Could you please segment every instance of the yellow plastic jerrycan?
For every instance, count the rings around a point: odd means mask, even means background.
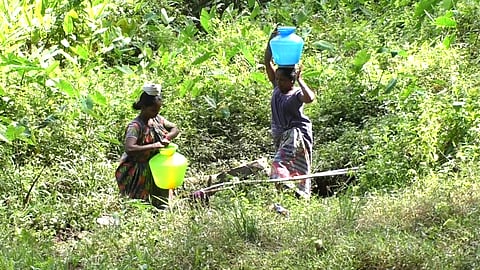
[[[159,153],[152,157],[149,161],[149,165],[151,170],[155,185],[163,189],[173,189],[183,184],[184,178],[188,164],[188,160],[181,154],[175,151],[178,149],[178,145],[171,143],[168,146],[159,150]]]

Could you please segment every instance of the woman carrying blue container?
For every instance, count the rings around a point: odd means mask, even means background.
[[[312,102],[315,98],[315,94],[302,78],[301,68],[297,68],[303,47],[303,40],[294,34],[295,27],[276,27],[267,44],[264,56],[264,61],[267,75],[273,86],[273,90],[271,98],[271,132],[276,152],[271,165],[270,179],[287,178],[310,174],[311,168],[313,139],[312,124],[308,117],[303,112],[304,104]],[[296,195],[306,199],[310,199],[311,191],[311,179],[306,179],[298,182],[296,187],[292,184],[277,185],[278,188],[295,188]]]

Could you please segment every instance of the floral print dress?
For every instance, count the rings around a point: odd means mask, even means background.
[[[153,203],[159,199],[164,198],[168,191],[158,188],[154,183],[153,177],[148,162],[154,155],[158,153],[158,150],[148,150],[146,151],[140,151],[134,154],[123,153],[118,167],[115,173],[116,180],[121,194],[132,198],[149,200]],[[159,115],[151,119],[148,124],[143,123],[142,120],[137,117],[127,126],[125,134],[125,140],[131,137],[136,138],[138,145],[142,145],[151,144],[160,140],[168,132],[164,124],[169,122]]]

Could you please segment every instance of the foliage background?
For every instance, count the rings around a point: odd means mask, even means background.
[[[83,1],[17,0],[1,2],[0,61],[0,177],[1,253],[0,266],[5,269],[96,268],[202,268],[349,268],[458,269],[478,267],[478,186],[479,136],[478,22],[479,9],[476,1],[431,0],[413,1],[324,0],[298,1]],[[159,212],[139,202],[118,197],[113,175],[121,149],[124,127],[136,114],[131,108],[145,80],[162,83],[165,103],[161,114],[181,126],[182,134],[177,140],[182,153],[191,161],[187,176],[203,176],[261,157],[270,157],[272,150],[269,135],[269,86],[262,65],[264,46],[275,24],[295,25],[306,43],[302,59],[305,80],[317,91],[318,99],[305,109],[315,125],[314,171],[360,166],[360,171],[347,179],[352,184],[335,189],[335,197],[315,198],[308,204],[291,199],[287,194],[276,194],[269,185],[250,186],[219,193],[207,209],[180,200],[172,211]],[[266,208],[272,201],[279,201],[293,211],[291,219],[282,219]],[[95,219],[106,215],[119,222],[117,226],[100,227]],[[177,192],[186,194],[199,186],[186,185]]]

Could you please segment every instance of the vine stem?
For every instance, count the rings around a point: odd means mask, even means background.
[[[30,188],[26,195],[24,199],[24,206],[26,206],[28,204],[30,197],[31,192],[33,189],[36,183],[39,179],[41,175],[46,167],[47,166],[45,162],[40,172],[38,173],[30,187]]]

